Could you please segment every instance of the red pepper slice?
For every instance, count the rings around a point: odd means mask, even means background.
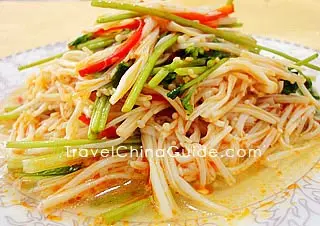
[[[119,137],[116,132],[116,129],[118,129],[114,126],[110,126],[112,127],[107,128],[101,132],[100,133],[98,137],[99,138],[101,139],[105,137],[110,139],[113,138],[117,138]]]
[[[195,12],[181,12],[173,13],[176,15],[182,17],[186,19],[193,20],[197,20],[201,23],[207,22],[209,21],[213,21],[218,19],[223,18],[234,12],[234,6],[232,5],[226,5],[212,12],[205,14],[203,14]]]
[[[95,101],[97,96],[96,95],[96,91],[92,91],[94,92],[91,92],[89,99],[92,101]]]
[[[155,101],[166,101],[167,103],[167,101],[162,95],[158,94],[149,94],[152,96],[152,100]]]
[[[127,24],[117,26],[106,29],[104,29],[102,28],[93,33],[93,36],[97,37],[100,36],[104,35],[104,34],[119,30],[126,29],[130,29],[132,30],[138,28],[140,24],[139,20],[133,20],[133,21]]]
[[[99,72],[119,61],[123,59],[136,44],[137,44],[141,37],[143,28],[144,26],[144,21],[142,20],[136,20],[140,23],[137,29],[120,47],[116,49],[114,53],[109,56],[104,60],[93,64],[83,69],[79,70],[79,73],[81,77],[94,73]]]
[[[202,24],[206,25],[213,28],[217,28],[219,24],[218,23],[217,21],[208,21],[206,22],[202,22]]]
[[[90,118],[88,118],[85,114],[81,114],[81,115],[78,119],[85,124],[89,126],[90,122]]]

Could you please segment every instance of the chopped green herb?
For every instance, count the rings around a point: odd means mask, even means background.
[[[163,87],[167,89],[170,84],[176,79],[176,73],[172,72],[170,72],[163,80],[161,83],[163,86]]]
[[[298,85],[295,83],[292,84],[291,82],[285,80],[284,82],[283,89],[281,93],[284,94],[288,95],[292,93],[296,93],[298,90]]]
[[[168,93],[167,94],[168,97],[172,99],[175,99],[179,94],[180,96],[182,85],[181,85],[179,86]]]
[[[319,94],[313,89],[312,79],[302,73],[301,71],[295,68],[288,68],[288,70],[292,73],[303,76],[306,80],[306,81],[304,84],[310,93],[315,99],[319,100],[320,98]],[[285,80],[284,82],[283,89],[281,93],[284,94],[288,95],[292,93],[296,93],[299,91],[300,91],[297,84],[295,83],[293,83],[293,84],[288,81]]]

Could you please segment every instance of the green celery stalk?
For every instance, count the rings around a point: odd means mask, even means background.
[[[58,147],[75,146],[79,146],[87,144],[100,143],[105,141],[103,140],[88,140],[84,139],[74,140],[66,140],[60,139],[62,140],[56,140],[36,141],[10,141],[6,143],[6,148],[19,148],[24,149],[35,148],[39,148]]]
[[[92,131],[93,124],[94,122],[94,118],[98,116],[96,116],[96,111],[99,99],[100,98],[96,98],[95,102],[93,106],[92,115],[89,126],[88,131],[88,139],[92,140],[96,140],[97,138],[97,134]]]
[[[105,224],[111,224],[115,223],[124,218],[134,214],[146,207],[149,202],[150,204],[150,197],[148,197],[140,200],[121,207],[116,208],[109,211],[100,215],[99,218],[102,219]]]
[[[79,43],[77,42],[74,44],[77,49],[81,49],[84,47],[86,47],[91,50],[95,50],[100,48],[104,48],[109,46],[114,43],[114,40],[109,38],[103,37],[99,38],[98,38],[91,40],[88,39],[85,43],[83,39],[81,43],[79,40]],[[64,52],[53,56],[36,61],[29,64],[23,65],[18,67],[19,72],[20,71],[46,63],[58,58],[62,57],[65,52]]]
[[[234,22],[236,23],[228,24],[218,25],[219,28],[239,28],[243,26],[243,23],[238,22]]]
[[[168,12],[153,8],[141,6],[137,5],[133,3],[122,2],[110,0],[92,0],[91,5],[96,7],[111,8],[122,10],[126,10],[136,12],[143,14],[155,16],[171,21],[173,21],[184,26],[192,27],[200,30],[206,33],[213,34],[220,38],[227,40],[227,41],[250,47],[256,47],[256,40],[249,36],[238,32],[222,30],[215,29],[210,27],[191,20],[185,19]]]
[[[116,21],[132,18],[139,16],[139,14],[137,13],[131,12],[127,12],[129,13],[125,13],[116,15],[103,15],[98,17],[96,21],[98,23],[104,23]]]
[[[77,49],[82,49],[84,47],[88,47],[86,46],[97,42],[98,42],[106,40],[107,40],[111,39],[107,37],[96,37],[98,38],[91,39],[85,42],[79,44],[75,46]]]
[[[53,176],[57,176],[66,175],[77,171],[81,169],[81,165],[71,165],[73,166],[69,166],[61,167],[53,169],[45,170],[40,172],[32,173],[23,173],[19,174],[19,177],[42,177]]]
[[[210,68],[206,71],[196,78],[192,80],[187,83],[183,84],[183,85],[176,88],[169,92],[167,95],[169,98],[174,99],[180,94],[189,88],[199,83],[208,77],[212,72],[216,70],[230,58],[223,58],[216,64],[211,68]]]
[[[109,101],[110,97],[106,97],[106,102],[102,110],[100,120],[99,118],[98,131],[100,132],[104,130],[105,128],[105,127],[108,117],[111,107],[111,105]]]
[[[62,167],[67,167],[67,166],[81,163],[82,159],[77,157],[77,156],[68,155],[68,153],[66,152],[59,152],[61,153],[56,153],[45,155],[35,157],[23,160],[22,162],[23,170],[24,173],[35,173],[44,171],[51,170]]]
[[[80,44],[76,46],[77,49],[81,49],[85,47],[86,47],[91,50],[96,50],[94,49],[102,48],[108,46],[109,46],[115,42],[115,40],[111,38],[107,37],[98,37],[98,38],[91,40],[88,41],[84,43]]]
[[[84,34],[78,37],[73,41],[69,43],[68,42],[68,47],[71,49],[75,47],[80,44],[84,43],[92,39],[93,37],[94,39],[93,33],[89,32],[91,33]]]
[[[4,108],[4,111],[7,113],[12,111],[18,108],[20,106],[8,106]]]
[[[20,113],[21,112],[15,113],[8,112],[6,113],[2,113],[4,114],[0,115],[0,121],[3,120],[10,120],[17,119],[19,117]]]
[[[206,59],[200,58],[190,61],[182,60],[173,61],[172,63],[159,67],[155,67],[152,72],[152,74],[156,74],[157,73],[163,68],[164,68],[170,71],[171,72],[178,68],[183,67],[184,67],[202,66],[206,64]]]
[[[301,66],[306,64],[316,59],[317,57],[318,59],[319,54],[317,53],[314,54],[296,63],[297,66]]]
[[[162,54],[177,41],[178,35],[174,35],[167,40],[156,47],[154,51],[149,58],[143,70],[139,75],[136,82],[135,83],[129,94],[128,98],[126,99],[125,103],[122,108],[123,113],[124,112],[128,112],[133,108],[140,93],[143,88],[144,85],[151,73],[157,61]]]
[[[206,72],[207,67],[205,66],[201,66],[203,67],[192,67],[178,68],[173,71],[178,75],[183,76],[189,75],[189,70],[191,70],[195,73],[193,74],[200,74],[204,72],[205,70]]]
[[[194,106],[190,104],[190,101],[192,96],[196,89],[196,87],[194,86],[192,87],[191,87],[185,97],[181,99],[181,102],[188,115],[189,115],[193,112]]]
[[[102,131],[103,130],[99,130],[100,120],[103,113],[104,108],[107,106],[108,102],[109,102],[107,97],[104,95],[101,96],[96,99],[98,99],[95,110],[90,122],[89,128],[92,132],[97,134],[98,133]]]
[[[104,40],[106,41],[101,41],[96,43],[90,44],[86,47],[91,50],[95,50],[105,48],[111,46],[114,42],[114,40]]]
[[[161,68],[159,72],[157,72],[155,76],[150,80],[148,84],[151,87],[149,88],[154,88],[160,84],[163,79],[165,79],[165,77],[169,74],[169,70],[168,70],[165,68]]]
[[[58,58],[62,57],[65,52],[61,53],[60,53],[56,55],[46,58],[33,62],[29,64],[23,65],[18,67],[19,72],[20,71],[36,66],[43,64]]]
[[[38,156],[22,160],[23,172],[26,173],[34,173],[54,169],[60,167],[64,167],[81,163],[90,157],[98,156],[103,153],[105,155],[115,153],[112,151],[119,151],[119,153],[124,153],[129,151],[128,147],[138,150],[140,150],[141,144],[131,144],[133,145],[128,144],[126,145],[122,144],[114,147],[106,147],[102,149],[101,148],[97,149],[93,148],[85,148],[86,152],[84,153],[80,153],[81,148],[79,149],[74,153],[70,150],[69,152],[65,151],[46,155]]]
[[[194,85],[199,83],[208,77],[212,72],[216,70],[228,60],[230,58],[225,58],[223,59],[222,59],[215,65],[214,66],[203,73],[198,77],[192,80],[185,84],[181,87],[181,91],[183,91],[189,88]]]
[[[259,45],[256,46],[256,47],[261,50],[267,51],[272,53],[276,55],[278,55],[284,58],[292,61],[296,63],[302,61],[299,59],[294,57],[280,51],[274,49]],[[313,69],[317,71],[320,71],[320,67],[309,63],[307,63],[303,65],[309,68]]]

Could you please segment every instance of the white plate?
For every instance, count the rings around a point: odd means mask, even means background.
[[[295,182],[296,186],[291,187],[247,207],[250,213],[234,224],[239,225],[246,225],[287,226],[302,225],[315,226],[320,225],[320,162],[304,176]],[[52,217],[47,218],[38,211],[30,198],[16,191],[9,185],[4,182],[2,176],[4,169],[0,169],[0,226],[14,225],[15,226],[51,226],[74,225],[93,225],[93,217],[78,216],[68,211],[61,211],[55,214],[54,220]],[[7,57],[0,60],[0,100],[2,99],[19,86],[22,85],[27,75],[36,69],[28,70],[24,72],[18,72],[17,68],[20,64],[24,64],[45,57],[59,53],[65,50],[66,43],[62,42],[30,50]],[[266,46],[281,50],[300,59],[307,57],[317,51],[300,45],[267,38],[256,37],[260,43]],[[179,225],[196,225],[207,226],[220,225],[215,220],[208,218],[207,219],[189,220],[176,224]],[[314,71],[306,70],[306,74],[311,75],[320,75]],[[148,223],[140,223],[134,222],[133,226],[151,225]],[[320,91],[319,78],[316,83],[316,85]],[[313,63],[320,65],[320,59]],[[19,203],[31,203],[26,206]]]

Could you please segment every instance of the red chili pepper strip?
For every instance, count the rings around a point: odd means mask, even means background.
[[[130,29],[132,30],[138,28],[140,24],[140,21],[136,19],[131,22],[127,24],[117,26],[106,29],[104,29],[102,28],[93,33],[93,36],[97,37],[99,36],[106,35],[104,34],[108,33],[119,30],[126,29]]]
[[[110,139],[113,138],[117,138],[119,137],[116,132],[116,130],[117,128],[113,126],[112,126],[108,128],[107,128],[101,132],[100,133],[98,137],[99,138],[101,139],[105,137]]]
[[[120,47],[115,50],[116,51],[104,60],[93,64],[83,69],[79,70],[79,74],[83,77],[89,74],[99,72],[119,61],[123,59],[136,44],[137,44],[141,37],[143,28],[144,26],[144,21],[142,20],[137,20],[139,21],[139,25],[137,29]]]
[[[197,20],[201,23],[205,22],[212,21],[222,18],[223,18],[234,12],[234,6],[232,5],[226,5],[212,12],[205,14],[203,14],[195,12],[181,12],[173,13],[176,15],[182,17],[186,19],[193,20]]]
[[[202,24],[206,25],[213,28],[217,28],[218,26],[218,22],[216,21],[208,21],[206,22],[202,22]]]
[[[96,95],[96,91],[92,91],[94,92],[91,92],[89,99],[92,101],[95,101],[97,96]]]
[[[162,95],[158,94],[149,94],[152,96],[152,100],[155,101],[166,101],[167,103],[167,101]]]
[[[89,126],[90,122],[90,117],[89,119],[86,115],[82,114],[81,115],[79,118],[80,121]]]

